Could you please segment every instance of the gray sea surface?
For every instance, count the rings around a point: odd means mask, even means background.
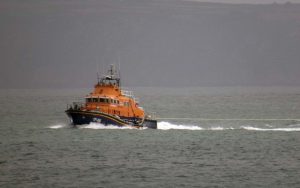
[[[75,128],[69,125],[69,121],[64,112],[68,103],[75,101],[81,101],[92,89],[64,89],[0,90],[0,187],[159,187],[296,187],[300,186],[300,88],[292,87],[229,87],[225,88],[209,87],[201,88],[133,88],[143,107],[148,111],[155,112],[159,121],[158,130],[144,129],[130,129],[107,127],[100,124],[90,124]]]

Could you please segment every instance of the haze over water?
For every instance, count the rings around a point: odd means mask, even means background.
[[[158,130],[142,129],[118,129],[97,124],[85,125],[79,128],[73,128],[68,125],[69,121],[64,113],[67,103],[82,99],[91,89],[55,90],[0,90],[0,100],[2,117],[0,121],[0,168],[0,187],[295,187],[299,187],[300,137],[300,117],[299,113],[300,105],[300,88],[284,88],[135,88],[135,93],[142,101],[141,105],[148,111],[155,111],[159,117]]]

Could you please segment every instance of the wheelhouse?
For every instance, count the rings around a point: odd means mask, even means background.
[[[87,97],[86,99],[86,103],[96,103],[111,104],[120,104],[120,101],[116,99],[103,97],[97,97],[99,98],[91,97]]]

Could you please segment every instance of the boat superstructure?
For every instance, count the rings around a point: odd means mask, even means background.
[[[138,99],[134,97],[133,92],[121,89],[121,82],[119,74],[116,70],[114,65],[111,65],[107,75],[100,78],[98,76],[98,81],[94,88],[92,92],[85,97],[85,102],[81,103],[77,103],[75,102],[71,105],[70,105],[66,111],[67,115],[71,118],[72,124],[77,125],[88,124],[92,122],[100,123],[105,125],[126,126],[132,126],[137,128],[144,127],[157,129],[157,122],[152,115],[147,115],[142,107],[140,107]]]

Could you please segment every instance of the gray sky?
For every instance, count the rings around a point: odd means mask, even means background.
[[[300,0],[191,0],[190,1],[207,2],[211,2],[228,3],[235,3],[242,4],[240,3],[256,4],[262,4],[279,3],[288,3],[286,2],[295,3],[300,3]],[[186,0],[188,1],[190,0],[188,0]]]
[[[112,1],[106,0],[96,1],[90,0],[50,1],[30,0],[26,1],[8,0],[0,2],[0,76],[0,88],[65,88],[90,87],[96,82],[96,71],[97,63],[100,68],[116,62],[120,57],[123,83],[128,86],[164,86],[168,87],[209,86],[300,86],[300,4],[241,5],[201,3],[176,0],[169,1],[145,0],[134,0]]]

